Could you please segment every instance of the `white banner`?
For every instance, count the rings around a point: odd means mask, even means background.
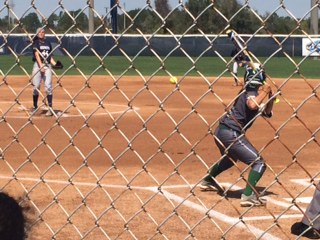
[[[320,38],[311,38],[311,40],[308,38],[303,38],[302,41],[302,55],[305,56],[320,56]]]

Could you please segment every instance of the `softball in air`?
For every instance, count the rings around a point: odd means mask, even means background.
[[[172,76],[169,81],[170,81],[171,84],[175,84],[179,81],[178,80],[175,76]]]

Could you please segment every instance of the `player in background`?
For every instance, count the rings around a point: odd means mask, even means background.
[[[232,72],[234,76],[234,82],[235,80],[234,86],[237,86],[242,85],[238,78],[238,68],[240,67],[244,67],[246,62],[250,61],[250,59],[237,48],[234,48],[231,53],[231,57],[234,58],[233,66],[232,71]]]
[[[203,180],[200,185],[201,190],[208,191],[208,190],[221,192],[225,190],[216,182],[216,177],[223,172],[235,165],[238,160],[250,166],[251,170],[249,174],[246,186],[241,197],[240,205],[244,207],[261,206],[266,204],[265,200],[259,197],[258,193],[255,188],[257,183],[261,178],[266,169],[266,165],[259,153],[246,137],[245,133],[252,125],[256,118],[260,115],[269,118],[272,116],[273,98],[271,87],[265,82],[266,78],[265,72],[258,63],[248,62],[245,67],[244,86],[241,90],[231,109],[220,119],[219,124],[215,132],[215,141],[223,158],[211,168],[208,175]],[[263,102],[266,97],[269,98],[265,105]]]
[[[33,68],[32,74],[33,78],[32,80],[34,88],[33,89],[33,105],[32,114],[38,110],[38,101],[40,90],[40,85],[42,80],[44,81],[45,89],[47,96],[48,107],[48,111],[46,112],[46,116],[52,116],[53,114],[52,104],[53,100],[52,89],[53,91],[52,82],[52,72],[51,65],[55,65],[56,63],[52,56],[52,46],[50,42],[45,38],[45,28],[39,28],[36,33],[37,34],[33,42],[33,57],[32,59],[34,63]]]
[[[313,197],[301,221],[302,222],[297,222],[292,225],[291,229],[291,233],[295,235],[306,237],[310,239],[320,239],[320,182],[319,182],[316,187]]]

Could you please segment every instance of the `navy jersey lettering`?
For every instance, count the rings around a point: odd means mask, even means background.
[[[36,60],[35,56],[35,52],[38,51],[42,62],[45,62],[50,63],[51,59],[51,55],[52,49],[51,43],[45,39],[44,40],[36,39],[33,44],[33,59],[34,63]]]

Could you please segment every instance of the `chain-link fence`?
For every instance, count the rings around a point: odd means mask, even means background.
[[[286,7],[286,1],[280,1],[274,11],[261,15],[251,7],[250,2],[238,3],[234,1],[176,1],[170,8],[159,8],[151,0],[129,12],[121,1],[105,9],[104,15],[93,5],[93,1],[77,1],[80,10],[68,9],[65,1],[49,2],[52,12],[48,15],[38,1],[29,1],[29,6],[20,17],[16,12],[17,7],[5,0],[0,9],[5,27],[1,30],[1,100],[0,105],[1,189],[17,198],[22,197],[21,204],[29,205],[29,239],[279,239],[292,239],[301,238],[290,233],[291,224],[301,220],[311,199],[319,176],[318,161],[320,150],[318,137],[320,108],[319,96],[318,38],[308,32],[311,11],[319,7],[319,0],[301,19],[294,16]],[[262,100],[267,104],[275,100],[272,118],[261,116],[264,109],[257,110],[253,125],[245,135],[264,159],[266,170],[256,186],[252,186],[250,174],[259,158],[250,163],[231,157],[232,167],[214,178],[214,188],[218,184],[225,189],[221,192],[201,190],[202,181],[223,157],[232,155],[232,146],[219,151],[215,130],[222,118],[231,114],[230,110],[244,92],[247,86],[243,79],[245,68],[241,67],[235,72],[232,67],[239,54],[248,54],[252,61],[261,63],[267,74],[266,81],[272,90],[273,97]],[[241,206],[246,186],[250,186],[256,196],[263,196],[267,203],[260,206]],[[35,38],[38,26],[46,30],[46,37],[52,49]],[[227,29],[237,30],[237,37],[228,35]],[[63,65],[63,69],[53,69],[58,59]],[[243,128],[235,139],[240,141],[244,136]],[[281,26],[288,26],[283,32],[275,32]],[[239,52],[235,55],[229,56],[235,46]],[[40,26],[29,24],[38,22],[31,17],[39,19]],[[233,87],[235,79],[241,84]],[[49,59],[52,51],[54,63]],[[285,17],[277,16],[280,10]]]

